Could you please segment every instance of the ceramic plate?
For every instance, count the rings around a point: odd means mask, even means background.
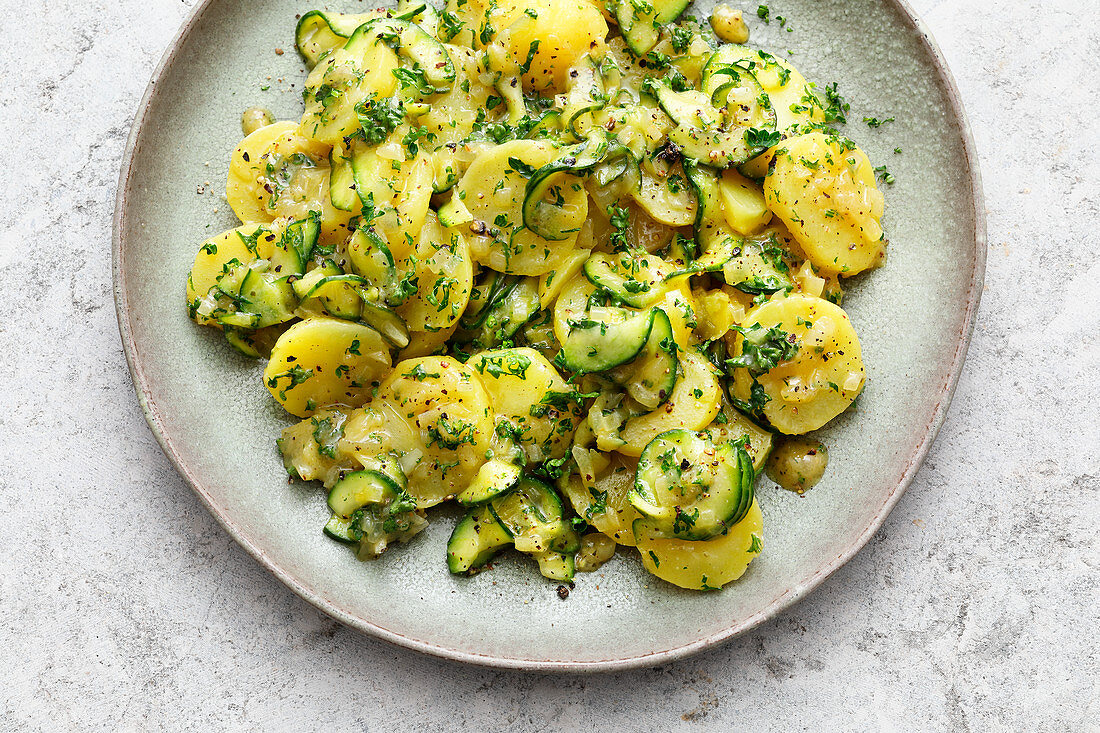
[[[246,550],[305,600],[352,627],[410,648],[467,662],[534,669],[597,670],[649,665],[687,656],[756,626],[807,594],[864,546],[911,481],[941,424],[965,355],[984,272],[984,224],[975,154],[953,83],[935,44],[905,6],[895,0],[788,0],[784,7],[795,32],[753,22],[753,43],[790,57],[808,79],[838,84],[853,105],[848,134],[896,176],[896,185],[886,187],[889,264],[852,285],[845,303],[862,341],[869,382],[856,406],[822,432],[832,460],[825,480],[803,499],[760,481],[759,497],[764,514],[764,552],[741,580],[714,594],[681,591],[647,574],[628,550],[594,574],[582,576],[565,602],[525,558],[509,558],[473,579],[447,573],[444,550],[456,513],[434,512],[431,527],[409,545],[392,548],[380,561],[364,563],[320,532],[328,514],[323,493],[313,486],[288,485],[273,440],[288,420],[261,385],[261,366],[237,356],[215,330],[196,327],[187,319],[183,283],[200,240],[237,224],[222,196],[229,154],[240,138],[239,116],[248,105],[263,104],[283,120],[300,116],[304,68],[293,47],[295,16],[317,6],[303,0],[208,0],[201,2],[158,68],[136,118],[120,181],[115,227],[114,276],[121,332],[139,398],[162,448],[208,508]],[[860,122],[863,116],[895,117],[897,121],[875,131]],[[362,11],[359,2],[332,0],[321,7]]]

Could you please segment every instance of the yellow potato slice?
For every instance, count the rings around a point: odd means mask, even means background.
[[[681,588],[697,590],[717,589],[741,577],[762,549],[762,513],[755,499],[746,516],[723,535],[704,541],[692,541],[673,539],[636,538],[643,565],[650,573]]]
[[[320,211],[322,236],[332,240],[346,237],[352,213],[339,210],[333,206],[329,194],[329,146],[308,139],[299,134],[297,123],[285,121],[263,127],[250,134],[240,143],[231,156],[226,187],[226,197],[233,211],[243,223],[268,222],[278,217],[301,219],[311,210]]]
[[[622,545],[635,546],[632,524],[640,516],[627,497],[634,485],[637,460],[617,453],[611,453],[609,463],[594,476],[583,476],[574,473],[559,480],[558,486],[569,500],[578,515],[598,530]],[[596,496],[603,496],[602,503],[597,501]]]
[[[719,182],[719,189],[724,217],[729,225],[741,235],[750,236],[759,233],[772,218],[772,213],[767,207],[762,189],[756,184],[743,176],[733,169],[728,169],[723,172]]]
[[[372,328],[352,322],[329,318],[309,318],[290,327],[276,342],[263,375],[264,383],[275,398],[288,412],[299,417],[311,416],[320,408],[335,405],[360,406],[369,400],[372,392],[390,367],[389,349],[381,336]]]
[[[701,430],[711,423],[720,410],[721,402],[721,386],[714,368],[706,358],[691,350],[686,350],[679,353],[681,373],[678,378],[672,394],[666,403],[653,412],[630,419],[619,434],[625,444],[617,449],[624,454],[637,457],[654,437],[666,431],[679,428],[695,431]]]
[[[820,272],[850,276],[885,263],[886,247],[881,222],[885,201],[876,186],[874,171],[868,158],[860,149],[819,132],[787,140],[775,158],[775,166],[765,179],[764,190],[768,207],[784,222],[816,269]]]
[[[774,428],[786,434],[801,434],[820,428],[845,410],[862,390],[865,377],[859,340],[846,314],[840,307],[820,298],[802,295],[773,299],[753,309],[746,315],[745,328],[758,323],[763,329],[778,328],[794,336],[799,346],[793,359],[781,362],[755,379],[769,399],[762,411]],[[737,398],[748,401],[751,396],[753,378],[747,369],[741,368],[734,372],[734,393]],[[744,337],[738,334],[733,342],[733,355],[741,356]]]
[[[473,269],[466,240],[456,229],[445,229],[441,227],[435,214],[429,212],[419,236],[413,258],[402,265],[403,271],[414,266],[417,291],[396,310],[412,331],[443,331],[456,323],[468,304],[472,285]]]
[[[418,430],[418,444],[404,449],[417,452],[416,463],[406,469],[410,491],[422,509],[452,497],[467,486],[486,459],[495,423],[489,396],[477,375],[465,364],[447,356],[430,356],[398,362],[391,374],[379,387],[377,399],[390,402],[400,415]]]
[[[516,64],[526,64],[530,53],[530,63],[521,79],[525,91],[566,91],[569,70],[583,55],[603,46],[609,29],[598,7],[588,0],[504,0],[495,5],[496,10],[490,15],[493,27],[501,30],[497,39],[507,50]],[[531,44],[537,44],[533,52]]]
[[[566,382],[550,362],[535,349],[524,347],[481,352],[470,358],[467,364],[478,376],[488,393],[496,416],[507,420],[517,429],[512,433],[528,455],[528,459],[535,462],[561,457],[569,450],[575,430],[586,414],[584,406],[562,396],[573,394],[576,390]]]
[[[516,159],[536,170],[556,158],[558,152],[551,143],[544,141],[514,140],[496,147],[482,154],[476,159],[456,186],[455,192],[475,220],[471,225],[470,250],[475,259],[497,271],[523,275],[541,275],[558,268],[567,261],[578,240],[575,232],[562,241],[550,241],[523,227],[523,206],[528,178],[513,168],[510,159]],[[575,192],[568,181],[579,181],[573,176],[563,175],[560,187],[568,207],[582,223],[587,214],[587,198],[583,188]]]
[[[187,280],[186,296],[191,318],[200,324],[221,328],[215,319],[203,315],[197,311],[198,305],[218,282],[220,275],[235,267],[244,266],[258,258],[267,259],[271,257],[277,236],[274,232],[256,237],[256,252],[251,251],[242,239],[251,237],[263,225],[254,223],[244,225],[221,233],[204,241],[200,246]]]
[[[372,40],[359,37],[357,32],[353,38],[356,42],[356,48],[338,48],[320,61],[307,76],[304,95],[305,110],[300,123],[300,132],[304,137],[333,146],[360,127],[355,106],[371,98],[384,99],[393,94],[398,80],[391,74],[398,66],[397,55],[379,38]]]

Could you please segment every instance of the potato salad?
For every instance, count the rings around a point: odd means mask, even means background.
[[[265,361],[262,386],[295,421],[276,440],[290,478],[324,485],[328,506],[317,527],[364,559],[379,557],[397,542],[413,544],[431,520],[454,524],[443,561],[454,575],[476,575],[509,547],[557,584],[570,582],[620,553],[637,553],[646,571],[683,589],[714,590],[740,578],[766,545],[756,485],[762,472],[792,491],[806,491],[824,474],[828,451],[811,434],[845,411],[865,386],[859,338],[841,304],[844,279],[885,264],[884,201],[869,157],[835,127],[848,109],[834,88],[818,89],[781,57],[744,44],[750,31],[740,13],[721,6],[709,20],[685,15],[687,0],[450,0],[444,9],[415,1],[356,15],[316,10],[300,16],[294,36],[306,70],[301,119],[279,120],[260,107],[242,115],[245,137],[231,154],[225,194],[241,225],[202,242],[186,281],[188,314],[198,324],[220,330],[240,354]],[[431,509],[457,502],[461,518]]]

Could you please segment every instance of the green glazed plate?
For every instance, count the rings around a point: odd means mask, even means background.
[[[222,196],[229,154],[241,136],[238,119],[245,108],[261,103],[283,120],[300,116],[304,68],[292,44],[296,16],[316,6],[304,1],[203,0],[188,20],[156,71],[136,117],[118,188],[114,248],[114,283],[121,334],[138,395],[157,440],[199,498],[242,546],[295,592],[329,615],[355,628],[412,649],[472,663],[543,670],[600,670],[644,666],[681,658],[741,634],[797,602],[855,554],[873,535],[918,470],[944,418],[967,348],[983,280],[985,226],[976,156],[952,78],[927,31],[900,0],[788,0],[784,7],[795,32],[752,22],[753,44],[785,55],[818,86],[836,81],[853,106],[847,131],[878,165],[886,164],[898,182],[886,188],[889,265],[852,284],[845,304],[860,335],[868,374],[867,388],[855,407],[821,433],[832,459],[825,481],[802,498],[761,481],[759,493],[765,521],[764,552],[742,579],[719,592],[687,593],[649,576],[631,551],[622,552],[595,574],[581,575],[567,601],[525,559],[507,558],[473,579],[448,575],[444,548],[456,514],[437,511],[429,530],[375,562],[362,563],[320,531],[328,515],[322,490],[288,483],[273,442],[288,420],[261,385],[261,366],[237,356],[215,330],[196,327],[186,318],[184,281],[200,240],[237,224]],[[877,131],[861,123],[863,116],[897,118]],[[360,3],[332,1],[329,9],[363,11]]]

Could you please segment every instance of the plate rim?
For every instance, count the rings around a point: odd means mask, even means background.
[[[879,0],[901,12],[919,35],[957,122],[969,178],[974,225],[974,258],[963,321],[946,381],[942,385],[933,415],[923,429],[923,437],[910,454],[901,479],[888,495],[864,530],[844,551],[819,567],[814,574],[777,596],[758,611],[726,628],[685,644],[633,656],[587,661],[500,656],[466,651],[403,635],[340,608],[273,560],[234,523],[182,461],[166,431],[140,363],[123,276],[125,263],[123,233],[132,181],[134,157],[162,76],[177,58],[181,48],[210,6],[221,0],[200,0],[183,22],[158,63],[139,102],[122,157],[112,224],[112,281],[119,332],[137,398],[150,429],[169,461],[221,527],[250,555],[292,591],[320,611],[354,629],[396,645],[436,657],[491,668],[547,672],[593,673],[641,668],[676,661],[714,647],[755,628],[803,599],[859,552],[877,532],[920,469],[945,420],[962,371],[974,331],[984,283],[987,254],[986,212],[977,150],[956,82],[939,45],[907,0]]]

